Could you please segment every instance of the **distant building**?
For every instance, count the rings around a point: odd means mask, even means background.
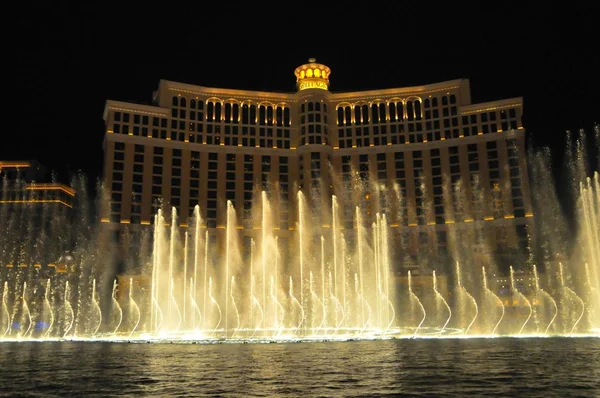
[[[34,268],[43,273],[68,272],[67,261],[59,261],[61,254],[55,253],[59,245],[51,241],[58,238],[59,231],[68,222],[76,191],[64,184],[49,181],[48,170],[41,164],[33,159],[26,161],[0,161],[0,247],[0,270],[14,268]]]
[[[522,250],[534,236],[528,234],[533,218],[526,163],[525,130],[522,124],[523,102],[521,97],[472,104],[469,79],[461,79],[418,86],[338,93],[330,91],[330,68],[311,59],[294,70],[298,89],[293,94],[207,87],[161,80],[150,105],[108,100],[105,107],[104,180],[110,196],[110,203],[102,214],[103,227],[108,231],[137,230],[151,224],[162,198],[167,207],[174,206],[179,210],[179,226],[187,228],[195,205],[199,204],[205,228],[217,242],[226,221],[226,201],[231,200],[237,210],[237,225],[247,245],[248,238],[259,238],[260,217],[253,217],[251,209],[257,208],[262,188],[278,191],[273,202],[275,231],[281,242],[292,242],[298,220],[295,187],[303,188],[312,203],[324,209],[331,209],[331,193],[339,198],[343,221],[340,227],[350,234],[356,225],[352,203],[359,203],[365,210],[364,226],[374,222],[384,187],[397,186],[403,200],[388,217],[392,242],[403,242],[391,245],[397,252],[394,268],[405,273],[404,266],[420,268],[423,276],[436,266],[428,257],[436,248],[450,260],[456,255],[451,246],[453,241],[467,242],[473,261],[485,262],[488,256],[511,249]],[[359,197],[345,189],[356,175],[371,182],[372,190]],[[368,65],[366,73],[377,73],[376,65]],[[323,229],[331,227],[331,220],[323,219]]]

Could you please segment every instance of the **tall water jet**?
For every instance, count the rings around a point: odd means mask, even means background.
[[[250,241],[250,297],[249,320],[250,329],[254,324],[254,309],[255,303],[256,297],[255,299],[254,272],[254,256],[255,242],[253,238]]]
[[[450,307],[447,302],[444,298],[442,294],[439,292],[437,283],[437,279],[435,269],[433,272],[433,287],[436,298],[436,303],[438,304],[438,308],[440,303],[444,305],[448,312],[448,316],[445,322],[441,328],[439,332],[440,336],[443,333],[446,327],[450,321],[451,320],[452,312]],[[439,307],[438,309],[438,314],[439,312]]]
[[[386,301],[385,305],[386,331],[392,325],[395,315],[395,311],[390,294],[390,283],[389,278],[391,271],[389,253],[389,243],[387,219],[384,213],[381,218],[380,229],[380,248],[381,252],[380,259],[382,263],[383,273],[383,277],[385,300]],[[393,314],[389,313],[391,309]]]
[[[130,313],[134,313],[135,315],[135,319],[136,319],[133,327],[130,333],[130,336],[132,336],[136,330],[140,322],[141,318],[141,314],[138,306],[133,297],[133,278],[130,278],[129,285],[129,293],[128,295],[129,299],[129,303]]]
[[[300,190],[297,195],[298,199],[298,209],[299,213],[298,215],[299,221],[298,219],[299,251],[299,261],[300,283],[300,302],[301,308],[305,308],[304,295],[304,279],[303,275],[304,271],[304,232],[305,205],[306,207],[304,195]],[[303,327],[305,325],[303,322]]]
[[[195,310],[192,311],[192,327],[195,328],[197,323],[195,318],[196,314],[199,310],[197,305],[198,297],[197,299],[199,258],[201,238],[200,230],[201,224],[200,209],[199,205],[195,205],[194,210],[194,224],[195,228],[194,237],[194,269],[192,283],[190,287],[190,299],[194,306],[195,306]]]
[[[587,178],[585,184],[581,182],[580,189],[580,194],[581,210],[583,221],[585,253],[588,259],[586,263],[586,280],[589,292],[588,296],[588,312],[590,316],[590,324],[593,328],[600,329],[600,226],[600,174],[595,172],[593,178]],[[592,265],[591,270],[589,264]]]
[[[112,333],[116,334],[121,324],[123,317],[123,312],[119,303],[116,297],[117,289],[117,280],[115,279],[113,283],[112,294],[111,293],[112,305],[113,311],[116,311],[118,319],[117,324]]]
[[[187,279],[188,257],[188,233],[186,230],[184,237],[184,252],[183,279],[182,283],[183,287],[183,309],[182,322],[185,327],[186,323],[187,303]]]
[[[267,258],[267,239],[268,233],[267,228],[269,221],[268,200],[267,196],[267,192],[263,190],[261,193],[262,207],[261,237],[261,248],[262,254],[261,258],[262,272],[262,307],[264,312],[266,313],[267,307],[267,296],[266,292],[267,282],[267,264],[266,266]],[[267,331],[265,324],[265,336]]]
[[[500,307],[501,313],[499,318],[492,330],[491,334],[495,334],[498,327],[502,321],[504,317],[505,313],[505,309],[504,304],[500,298],[488,288],[487,276],[485,266],[482,266],[482,277],[484,293],[488,298],[492,300],[492,305]]]
[[[48,325],[47,331],[45,332],[44,337],[50,336],[49,335],[52,329],[54,322],[54,311],[53,307],[50,302],[49,298],[50,288],[50,279],[48,279],[46,285],[46,287],[44,295],[45,310],[48,311],[50,319]]]
[[[339,207],[337,197],[334,195],[332,195],[332,239],[333,251],[332,255],[333,265],[333,293],[337,301],[338,295],[338,277],[337,273],[338,263],[338,212]],[[337,310],[335,312],[335,324],[338,325]]]
[[[361,302],[360,307],[361,320],[361,324],[366,324],[365,319],[365,308],[364,303],[366,300],[364,294],[364,282],[363,259],[363,254],[362,231],[362,217],[358,206],[356,206],[356,212],[357,234],[358,262],[359,268],[359,282]]]
[[[205,233],[205,243],[204,258],[204,262],[203,267],[204,265],[203,299],[203,311],[202,313],[205,320],[207,320],[207,308],[208,286],[208,249],[209,239],[208,230]]]
[[[376,216],[377,222],[372,223],[373,245],[373,249],[375,269],[375,282],[376,302],[377,324],[380,328],[382,322],[381,309],[382,305],[381,304],[383,293],[381,282],[382,277],[381,274],[381,269],[379,259],[379,238],[378,234],[379,230],[378,226],[380,217],[378,213]]]
[[[173,285],[174,273],[175,251],[175,247],[177,230],[177,211],[175,207],[172,208],[171,223],[171,229],[169,243],[168,276],[168,283],[170,283],[169,294],[171,298],[167,301],[168,307],[167,313],[169,326],[170,327],[172,323],[173,304],[177,304],[176,303],[173,297],[173,293],[174,289]]]
[[[521,334],[527,324],[532,316],[533,312],[533,308],[532,308],[531,304],[524,294],[521,293],[517,288],[515,282],[513,266],[510,266],[510,275],[511,289],[513,293],[514,300],[521,304],[521,301],[528,307],[529,311],[528,315],[525,321],[522,325],[518,333]]]
[[[536,294],[540,308],[543,305],[544,301],[548,301],[551,305],[554,311],[552,316],[550,320],[546,326],[543,333],[547,334],[555,320],[558,314],[558,308],[555,300],[545,290],[540,287],[539,278],[537,271],[537,267],[534,263],[533,268]]]
[[[326,283],[325,278],[325,239],[322,235],[320,240],[321,244],[321,283],[321,287],[322,293],[321,297],[322,311],[322,320],[320,326],[319,324],[319,329],[324,325],[326,320],[327,314],[326,304],[327,300],[325,290]]]

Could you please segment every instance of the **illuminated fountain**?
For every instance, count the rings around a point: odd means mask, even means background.
[[[481,251],[486,265],[473,265],[471,245],[478,222],[478,205],[484,198],[477,178],[468,190],[462,181],[445,180],[444,187],[450,263],[419,273],[398,266],[408,245],[403,235],[398,239],[397,231],[410,227],[398,223],[408,211],[400,187],[370,183],[360,186],[360,201],[331,195],[325,211],[312,205],[312,193],[297,189],[296,223],[290,230],[290,239],[283,243],[275,221],[275,205],[266,189],[255,194],[256,216],[260,220],[246,242],[233,201],[227,201],[222,225],[216,228],[217,241],[212,240],[201,208],[196,206],[186,228],[180,228],[178,209],[158,210],[150,234],[148,253],[140,253],[139,275],[148,285],[138,285],[134,277],[104,272],[104,258],[94,249],[97,242],[93,219],[77,216],[74,222],[57,216],[36,237],[27,211],[0,214],[0,340],[58,339],[113,340],[272,341],[401,338],[581,335],[599,334],[600,324],[600,190],[598,173],[582,179],[576,190],[577,248],[570,255],[564,247],[565,238],[556,234],[564,224],[555,200],[557,184],[550,178],[547,153],[532,155],[532,193],[545,207],[539,208],[541,267],[530,263],[514,264],[506,277],[506,291],[495,285],[501,273],[483,244]],[[21,265],[52,261],[65,264],[69,272],[44,275],[39,268]],[[17,241],[8,232],[20,225],[39,245]],[[387,204],[372,209],[365,207],[363,189]],[[470,199],[474,205],[475,220],[468,219]],[[532,281],[531,289],[521,288],[528,278]],[[350,216],[353,228],[347,227]]]

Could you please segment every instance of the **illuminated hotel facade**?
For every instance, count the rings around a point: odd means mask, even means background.
[[[297,92],[281,93],[212,88],[162,80],[153,96],[153,106],[107,100],[103,115],[106,128],[104,144],[104,182],[110,196],[110,205],[104,208],[101,220],[105,230],[120,231],[125,227],[135,230],[151,224],[160,202],[178,209],[180,227],[187,228],[195,205],[200,204],[204,228],[218,241],[226,220],[226,201],[231,200],[237,211],[237,227],[245,238],[259,235],[260,219],[249,210],[257,208],[262,188],[273,190],[274,228],[282,243],[292,239],[297,221],[296,188],[306,191],[312,203],[330,215],[332,192],[344,201],[344,185],[356,176],[381,185],[396,184],[403,198],[403,210],[389,216],[392,238],[405,242],[402,250],[414,257],[431,251],[431,245],[445,249],[449,244],[447,234],[449,228],[469,227],[473,234],[472,248],[475,257],[484,245],[490,250],[499,252],[522,248],[529,236],[527,231],[533,222],[525,154],[525,130],[522,124],[522,97],[472,104],[468,79],[462,79],[411,87],[339,93],[329,92],[330,68],[312,59],[295,70]],[[367,209],[365,223],[370,226],[377,210],[377,192],[352,200]],[[342,203],[343,229],[353,230],[353,209]],[[461,197],[447,194],[460,182]],[[329,227],[332,221],[323,219],[323,228]]]

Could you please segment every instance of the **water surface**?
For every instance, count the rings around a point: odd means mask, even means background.
[[[454,397],[477,396],[534,397],[600,397],[600,338],[501,338],[494,339],[409,339],[374,341],[320,342],[258,344],[213,344],[69,342],[28,342],[0,343],[0,393],[4,396],[76,396],[80,397],[121,396],[265,396],[273,397],[354,396],[427,396]]]

